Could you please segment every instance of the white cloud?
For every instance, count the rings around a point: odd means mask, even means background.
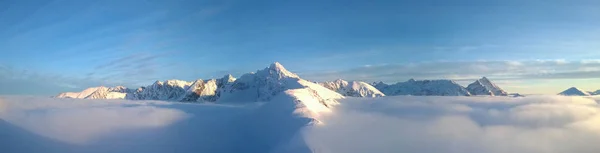
[[[178,109],[161,108],[147,104],[162,104],[160,103],[133,102],[119,101],[77,101],[57,99],[31,98],[23,99],[14,97],[0,99],[0,119],[4,120],[43,136],[54,139],[70,143],[86,143],[107,134],[120,130],[154,128],[166,126],[184,118],[186,114]]]
[[[322,153],[353,152],[478,153],[508,153],[515,152],[538,153],[562,153],[566,152],[593,153],[600,149],[597,143],[600,139],[600,108],[596,97],[531,96],[522,98],[502,97],[438,97],[396,96],[379,98],[349,98],[340,100],[341,104],[334,107],[331,113],[322,114],[318,117],[322,124],[308,127],[300,123],[303,119],[291,116],[293,112],[274,104],[269,107],[255,107],[258,105],[236,106],[188,104],[148,101],[54,99],[34,97],[0,97],[0,121],[5,121],[39,135],[75,145],[62,150],[42,150],[42,152],[80,152],[106,150],[106,146],[114,147],[110,152],[145,152],[149,151],[166,152],[175,148],[180,152],[287,152],[297,153],[312,151]],[[7,125],[0,123],[0,135],[9,137],[0,137],[0,148],[5,152],[37,152],[25,150],[29,148],[39,148],[41,140],[20,140],[10,136],[14,130],[3,133]],[[29,147],[15,148],[1,142],[37,142],[22,144]],[[281,104],[289,101],[274,101]],[[20,138],[26,135],[16,135]]]
[[[487,97],[387,97],[375,100],[350,98],[344,101],[342,107],[335,114],[323,119],[324,125],[307,128],[303,136],[310,147],[319,152],[382,152],[475,153],[485,152],[490,153],[526,152],[531,153],[597,152],[600,147],[596,144],[600,139],[599,125],[600,116],[598,104],[594,100],[577,97],[543,96],[536,96],[524,98]]]
[[[596,64],[600,63],[600,59],[588,59],[580,61],[582,64]]]

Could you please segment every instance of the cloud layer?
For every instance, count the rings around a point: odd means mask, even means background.
[[[0,100],[0,119],[24,128],[34,133],[50,138],[74,144],[87,143],[103,136],[109,134],[122,130],[130,130],[150,128],[157,128],[166,126],[183,119],[188,115],[178,109],[161,108],[152,105],[168,105],[168,103],[152,102],[154,103],[140,102],[114,101],[81,101],[58,99],[37,98],[5,97]]]
[[[578,97],[538,96],[523,98],[491,97],[404,97],[400,96],[375,99],[348,99],[344,101],[342,108],[337,109],[335,114],[323,120],[326,124],[306,129],[303,135],[308,145],[318,152],[381,152],[478,153],[482,152],[493,153],[526,152],[531,153],[561,153],[566,152],[593,153],[600,149],[595,142],[600,141],[600,119],[600,109],[595,100]]]
[[[0,141],[0,146],[3,152],[124,152],[169,152],[175,149],[179,152],[287,152],[295,153],[316,152],[328,153],[343,152],[413,152],[442,153],[509,153],[513,152],[536,153],[562,153],[566,152],[593,153],[600,149],[596,142],[600,142],[600,108],[598,103],[599,97],[532,96],[516,98],[508,97],[440,97],[392,96],[379,98],[352,98],[342,99],[340,104],[333,108],[332,113],[321,114],[319,118],[320,124],[306,127],[306,120],[293,116],[293,112],[286,112],[286,107],[247,105],[182,104],[150,101],[88,100],[66,99],[56,99],[33,97],[0,97]],[[54,143],[47,143],[40,138],[28,136],[18,130],[7,128],[13,125],[39,136],[58,141]],[[290,101],[273,101],[271,104],[283,104]]]

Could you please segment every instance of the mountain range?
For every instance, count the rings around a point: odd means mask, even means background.
[[[327,104],[328,99],[346,97],[376,97],[402,95],[425,96],[470,96],[474,95],[507,96],[507,93],[488,79],[484,77],[464,87],[451,80],[410,80],[389,85],[382,82],[378,82],[370,84],[365,82],[357,81],[336,80],[327,82],[310,82],[287,70],[280,63],[276,62],[264,69],[245,74],[239,78],[235,78],[231,75],[226,75],[218,79],[198,80],[190,82],[178,80],[157,81],[148,86],[132,89],[121,86],[113,87],[95,87],[86,89],[80,92],[69,92],[57,94],[56,98],[101,99],[155,100],[189,102],[253,102],[268,101],[282,94],[287,94],[295,99],[305,98],[293,94],[303,94],[323,104]]]
[[[472,96],[477,95],[500,96],[508,96],[507,92],[502,89],[492,82],[485,77],[484,77],[468,85],[466,88],[451,80],[417,80],[411,79],[405,82],[400,82],[395,84],[389,85],[382,82],[375,82],[371,84],[376,88],[381,91],[385,94],[389,96],[394,95],[403,95],[426,96]]]
[[[600,95],[600,90],[592,91],[587,91],[580,89],[576,87],[572,87],[570,88],[569,88],[564,91],[559,93],[558,95],[569,96],[585,96]]]
[[[350,82],[340,79],[337,80],[329,82],[325,82],[319,83],[321,85],[329,89],[337,92],[343,95],[343,96],[358,97],[381,97],[385,96],[385,94],[381,92],[376,88],[365,82],[357,81],[350,81]]]

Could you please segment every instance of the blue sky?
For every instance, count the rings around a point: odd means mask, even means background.
[[[511,92],[530,93],[556,93],[571,86],[577,86],[587,90],[600,89],[600,39],[600,2],[591,0],[526,0],[487,1],[483,0],[424,0],[416,1],[390,0],[356,1],[352,0],[294,1],[268,0],[243,1],[227,0],[213,1],[191,0],[154,1],[150,0],[60,1],[2,0],[0,7],[0,94],[30,94],[51,95],[64,91],[75,91],[91,86],[108,85],[123,85],[134,87],[151,83],[155,80],[178,79],[189,80],[215,78],[230,73],[236,76],[263,68],[276,61],[309,80],[321,81],[339,78],[351,80],[395,82],[410,79],[454,79],[464,84],[486,75]]]

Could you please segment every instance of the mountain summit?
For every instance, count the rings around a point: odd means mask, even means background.
[[[299,76],[289,71],[282,65],[278,62],[274,62],[276,63],[273,63],[267,68],[261,71],[257,71],[256,74],[264,73],[279,79],[284,78],[299,78]]]
[[[575,87],[572,87],[560,93],[559,94],[559,95],[570,96],[590,96],[591,94],[585,91]]]
[[[506,96],[509,94],[495,84],[491,82],[488,78],[484,77],[472,83],[467,86],[467,90],[473,95],[481,95],[500,96]]]

